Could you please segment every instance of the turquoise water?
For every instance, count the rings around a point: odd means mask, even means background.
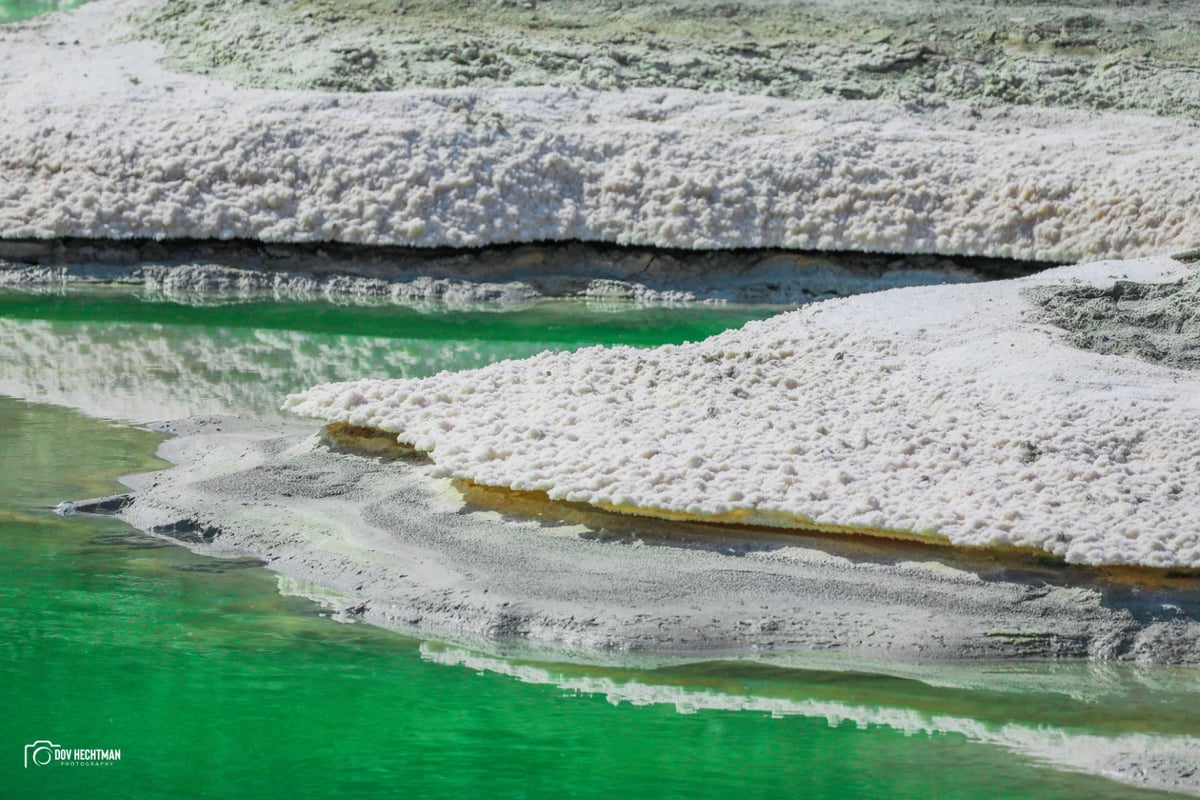
[[[246,415],[272,415],[280,392],[297,381],[346,373],[417,374],[525,353],[540,346],[573,347],[596,342],[683,341],[768,313],[770,309],[654,310],[548,303],[510,313],[300,304],[186,305],[126,292],[0,295],[0,527],[0,795],[7,797],[126,797],[721,798],[1129,798],[1161,796],[1069,770],[1071,755],[1123,741],[1139,746],[1200,734],[1195,670],[1027,666],[999,681],[997,667],[981,668],[951,689],[892,677],[725,662],[640,669],[546,664],[489,657],[368,627],[335,623],[308,599],[280,594],[276,576],[249,563],[213,561],[151,540],[110,518],[54,516],[47,508],[62,500],[117,491],[116,475],[158,467],[152,454],[160,435],[97,418],[151,419],[240,408]],[[121,761],[107,766],[23,766],[24,747],[40,739],[69,747],[121,748]],[[1063,684],[1070,692],[1022,687]]]
[[[0,0],[0,23],[13,22],[32,18],[38,15],[51,11],[68,9],[80,5],[88,0]]]

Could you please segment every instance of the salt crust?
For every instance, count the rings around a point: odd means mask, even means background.
[[[937,535],[963,547],[1008,545],[1042,549],[1076,563],[1200,568],[1200,383],[1195,374],[1120,357],[1081,351],[1062,343],[1062,331],[1037,323],[1024,289],[1068,283],[1104,286],[1118,279],[1165,283],[1188,274],[1186,265],[1160,257],[1059,268],[1031,278],[988,284],[910,288],[823,302],[693,343],[649,349],[593,347],[414,380],[365,380],[319,386],[288,398],[285,407],[297,413],[387,430],[430,454],[443,473],[485,484],[546,492],[555,499],[701,517],[735,517],[761,524],[837,526]]]
[[[1031,108],[974,109],[964,104],[909,109],[884,101],[796,101],[673,90],[596,91],[550,88],[391,92],[367,95],[237,89],[206,78],[169,72],[157,63],[161,50],[149,42],[122,42],[124,16],[159,0],[110,0],[0,31],[0,237],[177,237],[467,246],[516,241],[571,239],[696,248],[759,247],[980,255],[1062,260],[1150,254],[1200,239],[1200,123],[1189,120]]]

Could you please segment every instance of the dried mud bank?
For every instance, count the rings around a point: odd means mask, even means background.
[[[320,386],[289,397],[285,408],[327,420],[386,431],[430,454],[442,474],[484,485],[547,493],[550,498],[655,516],[927,538],[961,546],[1034,548],[1075,563],[1200,569],[1200,380],[1193,369],[1200,343],[1192,299],[1200,282],[1194,267],[1168,257],[1057,268],[1025,279],[982,284],[901,289],[816,304],[698,342],[649,350],[595,347],[414,380],[360,380]],[[1066,321],[1061,310],[1081,291],[1106,299]]]
[[[1071,78],[1044,98],[966,99],[936,89],[914,97],[889,90],[874,100],[811,99],[803,91],[780,97],[735,93],[755,86],[654,87],[635,80],[623,91],[567,86],[497,86],[483,78],[456,89],[420,88],[354,94],[306,89],[239,88],[212,78],[171,71],[159,62],[167,49],[124,21],[132,14],[161,20],[150,28],[180,57],[204,53],[215,27],[202,17],[229,9],[143,0],[109,0],[0,31],[0,136],[0,236],[7,238],[182,238],[471,247],[504,242],[573,240],[701,249],[742,247],[979,255],[1058,262],[1179,250],[1200,240],[1200,123],[1186,116],[1153,115],[1191,102],[1168,89],[1170,69],[1157,63],[1142,76],[1167,88],[1134,94],[1167,98],[1151,107],[1114,99],[1061,109],[1091,79]],[[280,52],[300,60],[341,49],[378,21],[325,36],[306,33]],[[255,14],[268,44],[274,14],[301,10],[284,4]],[[1100,13],[1097,31],[1122,31],[1124,10]],[[855,69],[848,80],[891,74],[885,63],[881,73]]]
[[[129,283],[167,294],[268,292],[294,299],[323,296],[389,299],[398,303],[476,304],[481,302],[522,303],[543,297],[574,297],[592,300],[626,300],[654,304],[704,301],[794,304],[900,286],[979,281],[1030,274],[1052,265],[1046,263],[983,258],[879,255],[856,253],[800,253],[777,250],[698,251],[628,247],[577,242],[498,246],[468,250],[336,244],[274,244],[210,241],[0,240],[0,286],[47,286],[94,283]]]

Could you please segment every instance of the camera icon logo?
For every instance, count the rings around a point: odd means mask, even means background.
[[[32,764],[38,766],[44,766],[49,764],[53,758],[55,749],[61,748],[61,745],[54,744],[48,740],[38,740],[33,743],[25,745],[25,767],[27,768]]]

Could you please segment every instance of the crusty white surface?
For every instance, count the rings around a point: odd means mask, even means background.
[[[977,285],[903,289],[820,303],[691,344],[646,350],[594,347],[415,380],[361,381],[323,385],[289,397],[285,407],[299,413],[392,431],[430,454],[445,473],[485,484],[548,492],[555,499],[709,516],[748,513],[753,521],[779,525],[776,513],[810,519],[819,525],[932,533],[967,546],[1013,545],[1043,549],[1075,563],[1200,567],[1200,381],[1194,373],[1068,347],[1057,329],[1035,323],[1022,291],[1032,286],[1078,282],[1103,285],[1119,278],[1159,283],[1184,277],[1187,266],[1164,257],[1061,268],[1028,279]]]
[[[881,101],[795,101],[672,90],[610,92],[547,88],[397,92],[366,95],[236,89],[208,79],[169,72],[157,64],[158,49],[150,43],[121,41],[123,15],[158,0],[107,0],[0,32],[0,237],[182,237],[470,246],[521,240],[575,239],[700,248],[749,246],[970,254],[1065,260],[1155,253],[1200,239],[1200,122],[1187,120],[1029,108],[973,110],[965,105],[912,109]]]

